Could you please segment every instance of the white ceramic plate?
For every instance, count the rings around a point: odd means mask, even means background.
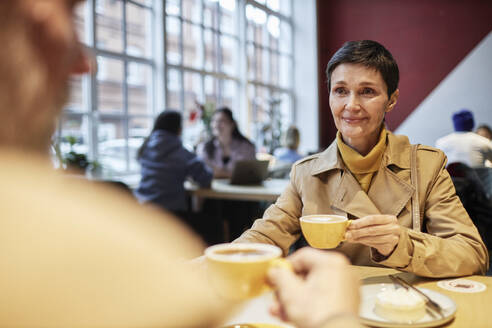
[[[439,317],[435,318],[428,313],[421,319],[415,322],[409,323],[399,323],[387,320],[375,314],[374,310],[376,295],[387,287],[395,288],[393,284],[383,284],[371,284],[361,286],[361,301],[359,314],[363,323],[370,326],[385,327],[406,327],[418,328],[425,327],[433,327],[441,325],[451,320],[456,313],[457,307],[454,301],[448,297],[435,291],[423,288],[417,288],[441,306],[443,310],[444,318]]]
[[[273,293],[269,291],[255,298],[245,301],[242,307],[238,308],[236,312],[222,325],[228,328],[237,325],[250,323],[248,324],[255,328],[293,328],[295,327],[282,322],[277,318],[272,316],[269,312],[269,308],[273,301],[274,297]]]

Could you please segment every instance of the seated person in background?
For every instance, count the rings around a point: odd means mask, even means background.
[[[474,122],[473,113],[468,110],[464,109],[453,114],[452,118],[455,132],[438,139],[436,142],[436,147],[442,150],[446,155],[449,163],[459,162],[467,165],[473,168],[484,167],[487,160],[492,162],[492,141],[473,132]]]
[[[178,111],[166,110],[159,114],[155,121],[153,129],[142,145],[138,152],[138,160],[141,166],[141,180],[138,188],[135,192],[137,199],[142,203],[150,202],[170,211],[181,217],[185,217],[188,208],[184,183],[186,179],[190,178],[202,187],[210,187],[213,175],[212,170],[205,165],[197,156],[184,148],[180,137],[182,130],[182,116]]]
[[[223,107],[216,110],[213,115],[211,120],[212,138],[205,142],[198,145],[197,150],[198,157],[204,160],[207,165],[213,168],[215,178],[230,178],[235,162],[239,160],[248,160],[255,159],[255,147],[245,136],[241,134],[233,117],[232,111],[228,107]]]
[[[208,288],[208,283],[183,264],[182,258],[191,258],[202,253],[202,244],[172,217],[154,209],[142,207],[126,194],[116,189],[82,180],[67,178],[52,168],[49,157],[49,145],[67,94],[70,73],[83,73],[89,69],[89,61],[77,40],[73,18],[75,5],[83,1],[61,0],[1,0],[0,5],[0,42],[6,49],[0,53],[0,121],[4,123],[0,128],[0,212],[2,216],[0,223],[0,305],[0,327],[217,327],[228,310]],[[347,279],[348,266],[326,254],[305,271],[314,278],[320,273],[331,274],[332,281],[315,281],[323,291],[332,284],[342,298],[355,300],[353,279]],[[344,307],[329,294],[313,294],[311,301],[323,305],[317,316],[337,322],[338,315],[356,311],[352,303]],[[303,292],[310,289],[309,279],[294,286],[284,286],[285,277],[279,271],[271,273],[272,282],[281,290],[288,287]],[[287,297],[281,297],[280,304],[285,307],[285,314],[294,320]],[[324,328],[325,320],[310,328]],[[298,258],[312,258],[309,253]],[[300,328],[309,328],[300,322]]]
[[[287,130],[284,139],[284,147],[279,148],[274,151],[274,155],[277,160],[284,163],[293,163],[298,160],[302,158],[303,156],[299,154],[297,150],[299,146],[300,138],[300,133],[296,126],[290,126]]]
[[[489,126],[485,124],[480,124],[475,131],[475,133],[486,138],[490,140],[492,140],[492,130]]]
[[[488,125],[485,124],[479,125],[475,131],[478,135],[482,136],[492,141],[492,130]],[[492,168],[492,160],[486,160],[485,165],[485,167],[490,168]]]
[[[423,145],[412,146],[406,136],[398,136],[385,129],[384,116],[395,107],[399,93],[398,87],[399,73],[397,64],[390,52],[379,43],[369,40],[347,42],[330,59],[327,69],[328,90],[330,94],[330,106],[335,124],[338,130],[336,140],[322,153],[310,156],[296,163],[291,170],[290,184],[273,205],[266,210],[262,219],[256,220],[251,229],[245,232],[234,242],[262,242],[278,245],[287,254],[291,245],[300,237],[301,232],[299,218],[304,215],[319,214],[338,214],[353,220],[346,233],[346,241],[335,250],[347,255],[354,265],[387,266],[429,277],[449,277],[485,273],[488,265],[488,253],[483,241],[456,194],[450,177],[446,169],[446,157],[440,150]]]
[[[207,165],[213,168],[214,174],[214,178],[230,178],[235,164],[238,160],[252,160],[256,158],[255,146],[244,136],[241,134],[233,117],[232,111],[228,107],[223,107],[216,110],[211,118],[212,139],[198,145],[197,150],[198,157],[204,160]],[[237,237],[252,224],[252,217],[256,217],[260,213],[259,204],[255,202],[230,200],[220,200],[206,199],[203,205],[202,215],[206,216],[201,221],[209,222],[204,233],[205,239],[209,244],[213,244],[231,240]],[[224,225],[223,219],[228,224]]]

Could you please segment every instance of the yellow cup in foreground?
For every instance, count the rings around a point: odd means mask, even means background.
[[[300,217],[300,223],[303,234],[310,246],[321,249],[328,249],[337,247],[344,238],[345,232],[351,221],[345,217],[336,215],[328,215],[319,214],[315,215],[311,215]]]
[[[268,270],[275,265],[290,267],[290,263],[286,260],[281,258],[282,252],[280,248],[274,245],[254,243],[247,243],[241,244],[220,244],[208,247],[205,251],[205,255],[209,277],[213,286],[222,297],[234,300],[239,300],[257,296],[269,289],[266,280]]]

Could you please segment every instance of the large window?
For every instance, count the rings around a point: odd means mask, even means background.
[[[233,110],[243,132],[257,142],[257,146],[270,150],[277,128],[286,129],[293,117],[294,99],[292,88],[293,50],[292,37],[291,0],[156,0],[90,0],[78,8],[75,19],[81,40],[93,51],[97,61],[97,74],[71,79],[72,95],[60,121],[57,139],[60,143],[62,152],[70,149],[65,138],[71,136],[77,143],[72,147],[100,163],[106,176],[137,173],[136,151],[151,130],[154,118],[164,107],[182,111],[185,127],[184,143],[191,147],[199,140],[203,126],[202,121],[194,119],[199,103],[210,109],[226,105]]]
[[[293,31],[291,16],[291,0],[174,0],[166,2],[166,45],[167,107],[182,110],[185,118],[194,117],[193,112],[197,110],[197,103],[205,104],[207,109],[226,105],[231,108],[239,122],[241,128],[245,134],[256,141],[259,150],[271,151],[278,143],[281,133],[293,119],[294,98],[292,89],[293,49],[292,39]],[[187,120],[187,129],[185,129],[185,140],[190,144],[196,143],[201,136],[194,134],[201,122]]]
[[[279,146],[281,131],[287,129],[286,125],[293,120],[293,52],[292,37],[291,0],[258,0],[256,1],[247,1],[245,9],[246,23],[247,82],[249,128],[255,128],[249,133],[256,137],[258,147],[262,147],[267,151],[272,151]]]
[[[166,107],[182,111],[185,119],[184,139],[186,144],[192,147],[200,138],[201,122],[190,118],[197,117],[198,106],[203,105],[210,109],[220,105],[230,107],[236,114],[239,110],[238,93],[240,81],[239,76],[239,62],[238,58],[240,41],[239,34],[239,17],[238,2],[234,0],[223,0],[217,1],[205,0],[166,1],[165,30],[166,68],[167,85],[166,92]]]

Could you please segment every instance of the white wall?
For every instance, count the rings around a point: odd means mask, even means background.
[[[407,135],[412,143],[419,143],[434,146],[437,139],[453,131],[452,113],[464,108],[471,110],[474,114],[476,125],[485,123],[492,127],[492,32],[490,32],[448,75],[406,119],[397,129],[395,133]]]
[[[294,123],[300,130],[301,138],[300,151],[304,153],[308,151],[314,151],[319,148],[318,107],[317,55],[316,0],[293,0],[294,36],[295,57],[294,70],[294,89],[296,96],[296,105],[297,111],[294,118]]]

